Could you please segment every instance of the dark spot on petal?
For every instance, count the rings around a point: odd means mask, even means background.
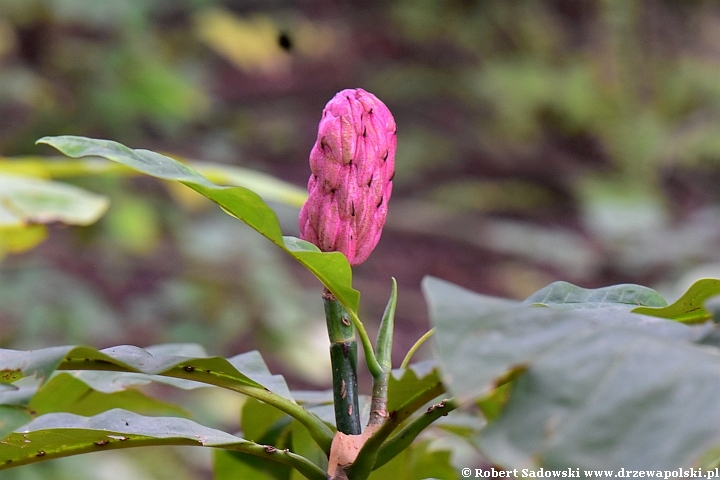
[[[372,114],[373,112],[373,108],[370,108],[370,111],[369,109],[368,114]]]
[[[387,151],[385,152],[383,157],[383,161],[386,161],[389,155],[389,150],[385,150]]]
[[[337,189],[333,188],[332,190],[331,188],[331,193],[334,194],[336,193]]]
[[[363,132],[362,136],[365,137],[367,136],[367,130],[366,125],[363,130]]]
[[[354,201],[351,201],[351,216],[355,217],[355,210]]]
[[[380,199],[379,203],[377,204],[377,208],[378,208],[382,205],[384,198],[385,197],[381,196]]]
[[[367,186],[370,187],[372,183],[374,176],[374,174],[372,174],[369,181],[368,180]]]

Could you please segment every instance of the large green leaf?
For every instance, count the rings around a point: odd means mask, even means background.
[[[257,444],[215,429],[208,428],[186,419],[171,417],[149,417],[118,409],[114,409],[92,417],[87,417],[66,413],[57,413],[40,416],[0,442],[0,470],[49,459],[84,453],[139,446],[158,445],[190,445],[214,447],[246,453],[291,466],[299,470],[309,479],[326,479],[325,474],[317,467],[303,458],[292,453]]]
[[[567,340],[531,364],[514,385],[510,399],[503,413],[479,437],[481,448],[494,462],[514,468],[544,467],[550,469],[575,468],[605,470],[631,469],[636,470],[672,470],[681,467],[697,467],[700,459],[709,449],[720,447],[720,409],[716,408],[720,392],[720,358],[698,346],[621,327],[612,331],[598,331]]]
[[[698,332],[682,324],[634,314],[619,310],[590,309],[586,310],[541,308],[479,295],[447,282],[428,276],[423,282],[423,290],[428,302],[431,321],[436,330],[435,342],[444,382],[450,391],[464,400],[474,399],[487,394],[502,378],[514,370],[524,368],[569,337],[582,335],[598,330],[610,331],[622,327],[640,330],[650,335],[689,340],[699,336]]]
[[[670,319],[686,323],[700,323],[708,320],[712,318],[712,313],[704,307],[704,303],[707,299],[720,294],[720,279],[715,279],[707,278],[696,281],[676,302],[668,306],[654,306],[650,305],[636,308],[632,310],[633,312],[662,318]]]
[[[437,279],[427,278],[423,284],[436,334],[436,350],[447,389],[463,400],[477,400],[510,376],[515,376],[508,402],[478,438],[484,452],[495,463],[512,468],[649,469],[667,469],[694,466],[704,454],[720,444],[720,410],[714,408],[720,395],[720,359],[713,349],[697,344],[712,330],[711,326],[692,327],[676,322],[639,315],[618,309],[564,309],[540,308],[484,297]]]
[[[543,288],[526,299],[523,304],[547,306],[558,309],[582,309],[613,308],[627,310],[640,306],[663,307],[668,304],[656,291],[643,286],[631,284],[624,284],[594,289],[585,289],[564,281],[557,281]]]
[[[338,252],[321,252],[310,244],[301,240],[287,237],[283,238],[276,215],[257,194],[245,188],[218,186],[188,166],[166,156],[147,150],[134,150],[116,142],[71,136],[43,137],[37,142],[51,145],[66,155],[75,158],[91,156],[98,156],[123,164],[146,174],[167,180],[179,181],[218,204],[228,213],[244,222],[287,252],[314,274],[337,298],[346,308],[356,314],[359,302],[359,292],[352,288],[352,271],[344,255]]]

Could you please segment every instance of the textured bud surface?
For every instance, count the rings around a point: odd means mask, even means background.
[[[311,175],[308,184],[309,196],[300,213],[299,222],[301,238],[316,245],[323,251],[340,251],[346,255],[351,265],[357,265],[366,260],[378,242],[386,219],[388,201],[391,195],[396,145],[396,126],[393,116],[385,105],[373,95],[361,89],[347,89],[336,94],[325,107],[319,126],[317,141],[311,151],[310,158]]]

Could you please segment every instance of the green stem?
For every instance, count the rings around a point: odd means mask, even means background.
[[[382,375],[375,377],[373,381],[373,387],[370,410],[370,414],[368,426],[379,426],[385,423],[385,422],[388,417],[387,407],[388,391],[388,386],[390,373],[390,369],[384,369]]]
[[[446,415],[458,406],[454,400],[450,399],[431,406],[427,411],[400,430],[395,436],[383,443],[378,452],[373,469],[377,469],[391,460],[410,445],[420,433],[436,420],[442,416]]]
[[[357,374],[357,343],[355,335],[355,329],[342,305],[329,290],[324,289],[323,296],[328,332],[331,344],[330,351],[333,379],[333,392],[336,423],[338,431],[350,435],[358,435],[362,432],[359,413]]]
[[[434,328],[427,332],[416,341],[414,345],[410,348],[402,362],[400,368],[402,369],[406,369],[411,359],[414,354],[424,342],[434,334],[435,330]]]
[[[378,362],[369,337],[362,323],[356,313],[351,310],[346,311],[350,317],[350,319],[355,327],[363,348],[367,365],[370,372],[374,379],[383,374],[382,373],[382,368]]]
[[[285,450],[280,450],[268,445],[252,444],[248,445],[244,445],[231,446],[227,449],[246,453],[290,466],[296,470],[309,480],[327,480],[328,477],[326,472],[306,458]]]

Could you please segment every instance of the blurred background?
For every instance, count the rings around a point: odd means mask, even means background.
[[[720,274],[720,3],[712,0],[402,0],[380,1],[302,0],[0,0],[0,157],[56,155],[51,149],[33,144],[41,136],[71,134],[116,140],[129,146],[263,171],[304,189],[309,174],[308,157],[323,106],[338,90],[362,86],[387,103],[398,124],[397,170],[387,226],[370,260],[354,269],[354,284],[362,293],[362,318],[373,336],[395,276],[399,284],[396,363],[429,326],[419,284],[425,275],[434,275],[482,293],[520,299],[556,279],[588,287],[640,282],[673,299],[696,278]],[[150,178],[105,175],[62,179],[110,198],[109,212],[92,227],[51,226],[48,238],[30,251],[15,253],[5,249],[0,266],[0,347],[24,349],[63,344],[87,344],[98,347],[127,343],[144,346],[165,342],[198,342],[213,355],[229,356],[252,349],[260,349],[273,372],[283,373],[294,388],[329,388],[329,370],[319,283],[258,235],[210,204]],[[176,450],[104,454],[114,478],[191,479],[208,473],[206,454]],[[5,478],[104,478],[89,456],[0,474]],[[218,408],[198,414],[218,424],[232,424],[233,398],[209,392]],[[297,235],[297,207],[274,204],[286,234]],[[182,460],[196,465],[189,470],[167,468]],[[208,398],[186,393],[188,406]]]

